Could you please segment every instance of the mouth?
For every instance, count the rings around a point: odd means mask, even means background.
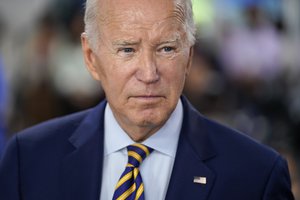
[[[164,98],[164,96],[158,95],[138,95],[136,96],[132,96],[131,98],[136,100],[139,101],[147,102],[151,103],[149,102],[154,102],[159,101]]]
[[[158,95],[137,95],[139,96],[135,96],[133,97],[140,98],[162,98],[162,96]]]

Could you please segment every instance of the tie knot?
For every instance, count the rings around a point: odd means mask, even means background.
[[[128,162],[127,166],[130,167],[134,167],[138,168],[142,162],[153,150],[153,149],[142,144],[136,143],[131,145],[130,144],[127,148],[128,154]]]

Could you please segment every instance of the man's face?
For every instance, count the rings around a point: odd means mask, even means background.
[[[137,138],[144,139],[159,129],[165,123],[176,106],[184,85],[185,77],[190,66],[191,48],[188,43],[184,26],[184,15],[180,7],[176,8],[172,0],[102,0],[100,4],[99,28],[99,41],[96,51],[92,51],[85,36],[82,37],[83,47],[86,62],[89,70],[95,79],[100,81],[105,92],[108,101],[117,120],[120,125],[133,139]]]

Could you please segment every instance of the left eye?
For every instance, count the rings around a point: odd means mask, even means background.
[[[174,50],[174,48],[172,47],[166,46],[168,47],[164,47],[161,49],[165,52],[170,52]]]
[[[125,53],[130,53],[134,52],[134,49],[132,48],[124,48],[121,50]]]

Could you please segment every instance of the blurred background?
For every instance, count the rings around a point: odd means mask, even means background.
[[[192,69],[184,90],[185,94],[199,111],[205,115],[245,133],[256,140],[271,146],[283,154],[288,161],[296,199],[300,199],[300,89],[300,0],[194,0],[194,14],[197,25],[197,41]],[[91,107],[97,104],[104,96],[101,86],[90,77],[84,66],[80,43],[80,34],[83,30],[83,9],[84,0],[29,0],[25,2],[21,0],[1,0],[0,5],[0,156],[6,141],[13,135],[20,130],[45,120]]]

